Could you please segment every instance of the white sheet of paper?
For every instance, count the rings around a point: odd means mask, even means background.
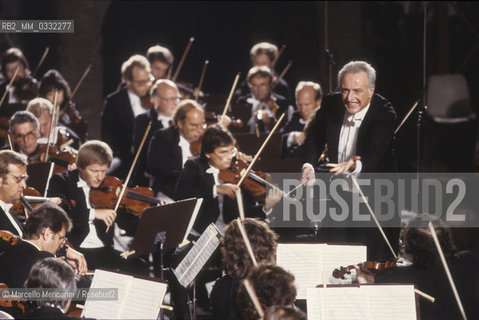
[[[124,305],[120,317],[122,319],[156,319],[161,305],[167,289],[167,284],[160,282],[146,280],[137,278],[132,278],[131,285],[126,297],[127,304]]]

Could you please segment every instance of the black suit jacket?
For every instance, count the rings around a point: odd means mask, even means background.
[[[364,118],[358,132],[356,154],[361,157],[362,167],[362,172],[392,172],[396,171],[396,166],[393,154],[393,140],[396,121],[396,114],[391,103],[378,94],[374,94],[371,101],[369,109]],[[340,93],[336,92],[327,95],[323,100],[320,108],[316,113],[308,130],[305,144],[304,161],[316,166],[317,162],[326,142],[328,145],[328,154],[329,158],[332,163],[337,163],[338,159],[338,150],[339,138],[345,110]]]
[[[289,133],[295,131],[303,131],[305,124],[303,124],[299,121],[302,119],[298,111],[295,111],[290,121],[289,121],[281,128],[280,132],[282,135],[282,147],[281,158],[302,158],[304,151],[304,143],[301,145],[296,145],[294,144],[289,147],[287,145],[287,141]]]
[[[15,235],[20,237],[20,235],[17,230],[7,216],[8,215],[12,216],[14,220],[20,228],[20,229],[23,233],[23,226],[22,224],[13,212],[5,212],[0,207],[0,230],[5,230],[9,231]]]
[[[134,151],[135,156],[139,148],[145,132],[149,122],[151,121],[152,125],[148,135],[141,153],[140,154],[135,170],[134,180],[134,184],[143,185],[147,185],[144,174],[145,171],[148,172],[146,156],[147,154],[149,142],[156,131],[163,128],[162,122],[158,120],[158,115],[154,108],[150,108],[146,113],[138,115],[135,119],[134,133],[133,135]]]
[[[205,171],[210,167],[206,159],[199,157],[187,161],[179,179],[176,189],[176,199],[199,198],[203,198],[203,202],[193,227],[198,233],[202,233],[210,223],[215,222],[220,214],[218,201],[218,197],[213,198],[213,187],[215,184],[213,175]],[[255,201],[248,194],[243,191],[243,198],[245,215],[251,217],[264,218],[265,215],[260,205],[256,205]],[[223,202],[223,219],[226,224],[239,216],[239,213],[236,199],[231,199],[225,195]]]
[[[101,139],[108,144],[111,148],[115,157],[119,157],[122,161],[122,167],[116,172],[122,179],[126,174],[133,158],[132,148],[133,144],[134,116],[128,95],[127,88],[120,87],[114,92],[107,96],[101,120]]]
[[[24,283],[28,276],[31,268],[36,261],[49,257],[53,257],[52,253],[38,250],[35,246],[25,241],[21,240],[14,246],[12,246],[3,252],[0,256],[0,282],[6,283],[9,288],[20,288],[24,287]]]
[[[74,200],[76,205],[66,208],[66,211],[73,223],[73,227],[71,231],[67,236],[73,246],[78,248],[88,234],[90,230],[88,222],[89,218],[89,210],[86,205],[85,195],[82,188],[77,188],[77,183],[79,180],[78,170],[68,171],[61,174],[57,174],[52,177],[49,183],[47,194],[48,197],[59,197],[63,199]],[[113,228],[110,229],[107,235],[106,230],[106,224],[101,220],[95,219],[94,223],[97,230],[98,237],[102,240],[104,246],[113,246]]]
[[[180,139],[178,128],[173,126],[168,128],[157,130],[154,134],[150,141],[147,154],[147,164],[149,171],[153,177],[153,183],[152,187],[155,193],[161,191],[169,197],[176,200],[175,198],[175,187],[182,169],[182,150],[178,144]]]

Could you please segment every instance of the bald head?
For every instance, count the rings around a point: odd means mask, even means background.
[[[171,117],[175,110],[179,100],[179,92],[177,87],[175,83],[169,80],[161,79],[156,81],[154,85],[151,90],[151,96],[152,101],[155,106],[157,113],[164,116]]]
[[[321,87],[317,83],[301,81],[297,86],[295,91],[296,95],[296,102],[299,113],[302,119],[308,120],[316,109],[320,107],[321,102],[322,98],[322,94]]]

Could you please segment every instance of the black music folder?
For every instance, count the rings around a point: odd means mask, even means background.
[[[192,198],[164,205],[157,206],[146,209],[140,219],[132,245],[131,250],[135,250],[135,256],[140,256],[158,251],[158,241],[164,241],[164,249],[176,248],[177,246],[181,245],[187,241],[187,237],[191,230],[202,203],[203,199]]]

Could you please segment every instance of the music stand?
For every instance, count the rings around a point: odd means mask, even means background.
[[[133,240],[131,250],[134,250],[134,255],[139,256],[155,252],[160,250],[161,256],[161,278],[163,281],[163,254],[165,249],[175,248],[186,242],[188,235],[192,228],[197,215],[202,203],[203,199],[192,198],[164,205],[152,207],[145,210],[142,215],[138,224],[134,239]]]

